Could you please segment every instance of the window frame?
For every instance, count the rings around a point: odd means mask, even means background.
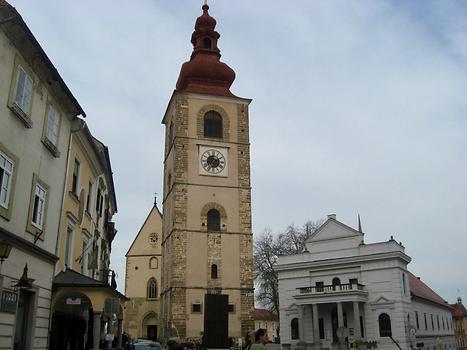
[[[157,280],[153,277],[152,277],[148,280],[147,287],[147,299],[149,300],[153,300],[157,299],[158,293],[157,295],[158,290],[157,285]]]
[[[293,317],[290,322],[291,340],[298,340],[300,335],[299,332],[299,320],[297,317]]]
[[[27,224],[26,231],[34,235],[36,240],[44,240],[43,234],[46,230],[47,218],[47,211],[49,199],[50,192],[50,188],[45,182],[41,180],[37,174],[33,174],[33,178],[31,190],[29,209],[28,219]],[[35,206],[36,190],[39,186],[45,192],[44,195],[41,211],[42,210],[41,220],[40,224],[36,222],[33,222],[34,216]]]
[[[15,162],[6,154],[0,149],[0,207],[7,210],[9,209],[10,196],[12,188],[12,179],[14,175],[15,166]],[[10,169],[6,169],[6,165],[8,162],[10,165]],[[7,181],[5,175],[6,173],[8,176]],[[6,197],[2,200],[3,195]],[[6,182],[8,183],[4,184],[5,180]]]
[[[214,208],[210,208],[206,214],[206,218],[207,224],[206,223],[207,231],[210,232],[217,232],[221,231],[221,214],[219,210]],[[212,214],[211,214],[211,218],[209,213],[214,213],[214,212],[217,213],[215,218],[213,218]]]
[[[12,174],[9,180],[9,186],[7,194],[8,199],[8,203],[7,207],[0,205],[0,216],[4,218],[5,220],[10,221],[13,207],[16,181],[18,171],[19,167],[19,159],[11,152],[0,142],[0,151],[8,160],[13,162]]]
[[[88,191],[86,201],[86,206],[85,210],[87,214],[89,214],[91,217],[92,199],[92,193],[94,189],[94,185],[92,181],[90,179],[88,182]]]
[[[32,128],[33,122],[31,118],[33,102],[34,102],[35,82],[34,76],[28,66],[22,58],[16,54],[14,68],[12,71],[12,73],[8,106],[15,116],[28,128]],[[21,70],[25,76],[25,82],[30,80],[30,94],[28,104],[26,107],[24,104],[24,91],[26,88],[26,84],[23,85],[23,92],[22,101],[18,101],[18,87],[20,74]]]
[[[378,324],[379,336],[382,337],[392,337],[392,327],[391,318],[389,314],[384,312],[378,316]],[[383,328],[383,326],[387,326],[390,328]]]
[[[214,139],[218,140],[222,140],[224,137],[224,124],[222,115],[218,112],[214,110],[210,110],[204,113],[203,120],[203,134],[204,138]]]
[[[211,279],[219,279],[219,272],[218,265],[216,264],[211,264]]]
[[[60,137],[60,132],[62,119],[62,115],[56,106],[49,99],[45,113],[42,140],[43,143],[52,154],[54,157],[58,158],[60,155],[58,148]],[[54,130],[51,131],[51,116],[55,116],[55,119],[53,120]],[[55,131],[57,135],[53,136],[53,131]],[[49,133],[52,132],[52,135]],[[53,139],[55,136],[55,140]]]
[[[72,177],[72,179],[70,192],[76,197],[80,196],[79,195],[79,189],[81,166],[81,162],[80,160],[76,155],[73,162]],[[76,169],[76,173],[75,175],[75,171]]]
[[[191,313],[198,314],[202,314],[202,304],[200,303],[192,303],[191,306]],[[195,306],[200,308],[196,311],[194,310]]]

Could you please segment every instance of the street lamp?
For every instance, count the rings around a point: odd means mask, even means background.
[[[28,289],[33,287],[33,285],[34,279],[28,277],[28,269],[27,264],[26,264],[23,271],[23,274],[16,284],[14,285],[13,286],[15,290]]]
[[[11,251],[12,247],[7,241],[3,240],[1,241],[0,242],[0,264],[1,264],[8,258]]]

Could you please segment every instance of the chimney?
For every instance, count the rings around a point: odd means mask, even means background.
[[[330,214],[326,217],[328,217],[328,219],[332,219],[336,220],[336,214]]]

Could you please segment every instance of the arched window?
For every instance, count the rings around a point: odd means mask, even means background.
[[[333,278],[332,282],[333,290],[336,290],[337,288],[335,287],[340,286],[341,283],[339,278],[335,277],[337,278]]]
[[[153,278],[152,278],[148,281],[147,290],[147,298],[150,299],[156,299],[157,297],[157,284],[155,279]]]
[[[381,314],[380,314],[378,319],[380,336],[383,337],[390,337],[392,336],[390,315],[383,313]]]
[[[208,231],[220,231],[220,214],[218,210],[214,209],[210,209],[207,214],[207,227]]]
[[[299,323],[298,318],[295,318],[291,320],[291,339],[299,339]]]
[[[217,279],[218,277],[218,268],[216,264],[212,264],[211,267],[211,279]]]
[[[157,269],[158,265],[158,261],[156,257],[151,257],[149,261],[149,268],[152,269]]]
[[[210,49],[211,47],[211,39],[209,38],[204,38],[203,41],[203,47],[207,49]]]
[[[222,118],[220,114],[214,111],[208,111],[204,116],[204,136],[207,137],[217,138],[222,139],[223,135],[223,131]]]

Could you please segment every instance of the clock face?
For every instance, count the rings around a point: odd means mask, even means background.
[[[151,245],[156,245],[158,241],[159,237],[157,233],[154,232],[149,235],[149,241]]]
[[[202,154],[200,159],[202,167],[207,173],[212,174],[220,174],[225,170],[226,166],[226,159],[219,149],[206,149]]]

